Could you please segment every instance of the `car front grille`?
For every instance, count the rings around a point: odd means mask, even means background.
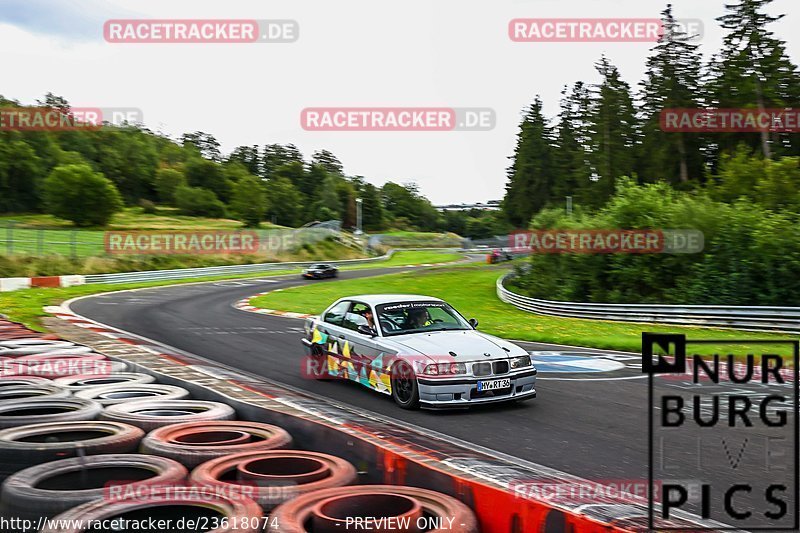
[[[491,375],[492,371],[492,364],[489,362],[482,362],[473,364],[472,368],[474,376],[486,376]]]
[[[481,377],[483,376],[498,375],[509,373],[509,365],[508,361],[496,361],[494,362],[485,362],[475,363],[472,365],[473,375]]]
[[[509,369],[509,365],[508,361],[497,361],[493,363],[493,370],[495,374],[503,374],[508,373]]]

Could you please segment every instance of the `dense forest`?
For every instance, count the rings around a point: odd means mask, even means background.
[[[106,125],[102,127],[71,128],[60,131],[38,131],[4,128],[0,132],[0,213],[46,212],[72,221],[79,226],[103,227],[122,206],[140,206],[153,211],[157,205],[175,206],[185,215],[238,218],[247,226],[256,226],[262,221],[296,227],[312,221],[341,220],[345,229],[356,226],[356,198],[362,198],[363,229],[374,231],[390,228],[429,231],[450,231],[479,238],[488,237],[507,230],[505,221],[499,215],[476,211],[469,213],[439,213],[413,182],[401,184],[389,182],[378,188],[361,176],[347,176],[338,157],[326,150],[315,151],[308,160],[294,145],[271,144],[236,147],[228,156],[221,153],[220,144],[212,134],[203,132],[188,133],[175,140],[137,125]],[[48,94],[33,106],[70,116],[71,109],[67,100],[52,94]],[[0,96],[0,109],[21,108],[21,103]]]
[[[604,56],[595,63],[601,81],[595,85],[578,82],[564,89],[558,115],[553,122],[544,115],[538,96],[524,113],[503,204],[508,220],[518,227],[613,229],[699,229],[705,233],[705,253],[680,256],[569,255],[555,256],[534,255],[516,283],[521,290],[537,297],[602,302],[650,302],[800,305],[800,133],[762,132],[691,133],[663,131],[659,123],[660,110],[674,108],[800,109],[800,75],[787,54],[785,45],[769,28],[780,17],[765,14],[771,0],[739,0],[730,2],[718,20],[725,32],[722,48],[704,63],[698,45],[682,32],[669,5],[662,13],[665,33],[647,60],[646,74],[636,91],[624,81],[618,69]],[[565,197],[572,196],[575,210],[568,215],[564,208]]]
[[[648,59],[645,78],[636,90],[623,80],[621,72],[604,56],[595,63],[601,81],[594,85],[579,81],[564,89],[559,113],[553,122],[544,115],[539,97],[525,110],[518,137],[504,203],[509,220],[519,227],[526,226],[536,212],[549,205],[564,205],[565,196],[572,196],[575,204],[590,208],[600,208],[613,195],[616,182],[622,177],[633,177],[639,184],[665,182],[680,190],[704,189],[726,201],[743,195],[767,202],[769,207],[787,207],[798,210],[798,195],[775,192],[783,186],[780,179],[789,179],[800,154],[800,133],[693,133],[661,131],[659,118],[662,108],[796,108],[800,102],[800,75],[786,53],[785,43],[774,36],[768,25],[782,17],[765,15],[764,10],[772,0],[741,0],[728,6],[728,13],[718,19],[727,32],[722,49],[704,63],[697,44],[692,44],[691,36],[682,33],[670,6],[662,12],[665,34]],[[729,158],[749,158],[755,166],[776,162],[790,175],[784,178],[765,172],[757,179],[753,176],[730,175]]]

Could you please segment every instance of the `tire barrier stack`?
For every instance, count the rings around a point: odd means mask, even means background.
[[[467,533],[480,531],[473,510],[453,497],[429,490],[390,485],[357,485],[358,471],[352,463],[330,454],[304,450],[286,430],[276,425],[237,419],[237,412],[225,403],[191,398],[190,391],[178,386],[157,383],[153,375],[131,371],[125,363],[114,362],[86,347],[33,333],[18,325],[0,321],[0,431],[0,521],[8,533],[80,533],[96,531],[100,520],[170,520],[160,531],[253,532],[339,532],[356,519],[366,530],[381,530],[379,525],[389,520],[395,532],[445,531]],[[82,372],[93,365],[103,367],[104,373]]]

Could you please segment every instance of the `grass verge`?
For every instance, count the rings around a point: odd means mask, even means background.
[[[422,250],[420,251],[398,251],[394,253],[390,259],[376,263],[354,264],[354,265],[342,267],[343,270],[375,268],[375,266],[386,267],[400,267],[410,265],[433,264],[453,262],[463,258],[462,254],[454,252],[449,252],[430,250]]]
[[[381,233],[381,243],[395,248],[432,247],[437,247],[460,246],[463,238],[456,234],[452,233],[443,233],[421,232],[397,230]]]
[[[505,269],[472,265],[467,267],[442,267],[424,272],[401,273],[361,279],[283,289],[252,299],[251,304],[259,307],[304,313],[319,313],[336,299],[350,295],[370,293],[418,293],[441,298],[449,302],[467,316],[477,318],[482,331],[505,338],[635,352],[641,351],[641,332],[685,333],[689,339],[717,339],[721,341],[737,341],[749,339],[787,339],[786,335],[767,334],[710,328],[669,326],[554,317],[527,313],[499,300],[495,292],[495,281]],[[762,353],[763,347],[741,343],[728,347],[735,353]],[[698,349],[696,353],[713,353],[714,347]],[[788,349],[775,352],[789,355]]]

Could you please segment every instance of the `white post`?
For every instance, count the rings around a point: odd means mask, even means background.
[[[362,231],[362,198],[356,198],[357,216],[357,228],[355,234],[360,236],[363,232]]]

